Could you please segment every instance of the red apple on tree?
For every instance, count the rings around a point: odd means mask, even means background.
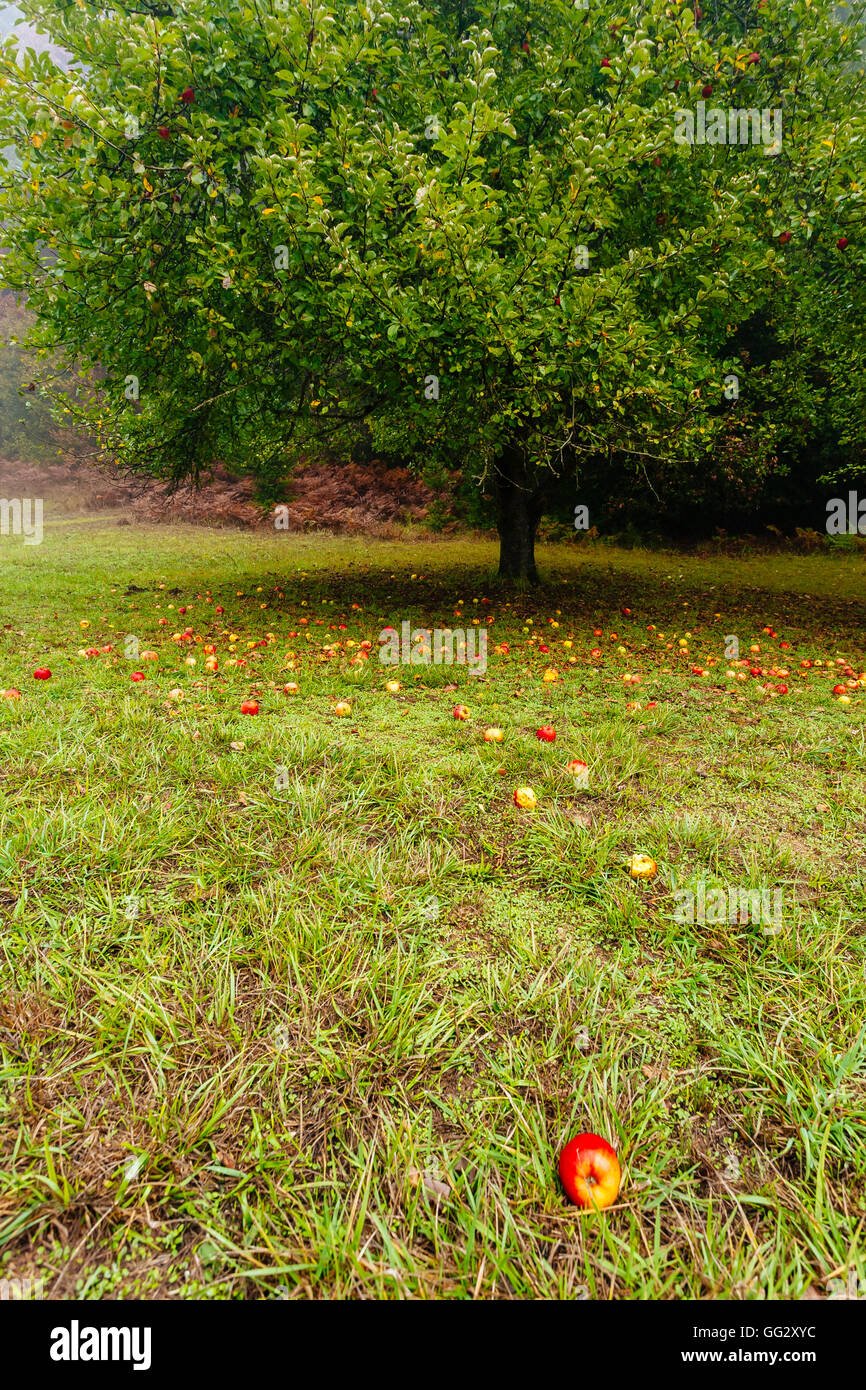
[[[836,245],[838,250],[842,251],[846,249],[848,245],[848,240],[846,236],[841,236],[837,241]]]
[[[606,1140],[593,1133],[581,1133],[569,1140],[561,1152],[559,1163],[559,1175],[566,1193],[571,1201],[580,1207],[601,1210],[611,1205],[618,1195],[621,1181],[621,1168],[615,1151]]]
[[[188,86],[181,94],[180,99],[184,104],[191,105],[194,101],[194,89]]]

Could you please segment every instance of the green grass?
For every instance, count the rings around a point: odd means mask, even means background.
[[[21,689],[21,701],[0,699],[0,1277],[42,1276],[49,1297],[795,1298],[866,1273],[866,1033],[863,1022],[866,903],[866,689],[841,706],[830,694],[841,667],[800,670],[804,658],[866,666],[862,556],[710,559],[571,546],[541,550],[547,582],[537,594],[501,593],[492,581],[493,547],[470,542],[391,543],[115,526],[54,523],[40,547],[0,538],[0,687]],[[492,614],[488,671],[348,665],[346,648],[322,660],[323,643],[374,641],[384,625],[463,626]],[[580,1128],[607,1135],[624,1162],[622,1195],[607,1213],[581,1213],[565,1201],[555,1171],[560,1145]],[[678,923],[674,890],[706,884],[783,890],[783,925]],[[726,676],[725,635],[789,671],[787,696]],[[229,632],[245,643],[274,635],[245,668],[227,668]],[[219,674],[205,673],[201,645],[171,641],[186,623],[218,648]],[[658,860],[658,878],[635,883],[625,868],[635,850]],[[161,655],[155,664],[124,657],[126,633]],[[563,769],[570,757],[589,763],[589,787],[581,791]],[[536,789],[535,813],[512,805],[517,785]],[[255,692],[262,712],[241,716],[240,700]],[[484,727],[503,726],[503,745],[484,744]],[[555,744],[535,740],[541,722],[555,724]],[[111,644],[116,652],[87,659],[77,649]],[[337,696],[353,702],[349,719],[333,715]],[[452,719],[455,701],[470,705],[470,721]]]

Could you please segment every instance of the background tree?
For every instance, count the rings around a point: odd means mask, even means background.
[[[184,4],[22,4],[74,58],[67,72],[40,54],[16,60],[8,43],[2,65],[2,136],[23,161],[4,193],[5,283],[26,293],[38,318],[37,343],[105,373],[104,392],[88,413],[111,457],[157,474],[192,478],[217,458],[254,473],[267,494],[302,443],[345,440],[366,420],[378,443],[401,448],[434,482],[458,467],[496,494],[503,576],[535,578],[534,536],[550,479],[603,458],[611,492],[661,464],[673,480],[739,440],[744,466],[759,471],[772,455],[784,399],[759,416],[749,402],[747,365],[735,355],[738,327],[781,304],[791,326],[803,321],[792,294],[813,245],[832,258],[845,285],[862,267],[863,78],[859,21],[840,25],[826,0],[766,0],[709,15],[663,0],[617,9],[612,1],[466,4],[296,3],[283,0],[185,0]],[[674,135],[696,105],[783,110],[783,146],[678,143]],[[724,408],[725,376],[740,378],[739,418]]]

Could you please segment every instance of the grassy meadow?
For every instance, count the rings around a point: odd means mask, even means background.
[[[701,557],[574,545],[541,548],[542,588],[526,593],[496,587],[494,546],[473,540],[396,542],[119,525],[100,518],[51,523],[40,546],[0,537],[0,1277],[40,1277],[50,1298],[446,1298],[739,1299],[825,1297],[866,1273],[866,676],[866,604],[864,555]],[[484,676],[458,666],[382,667],[379,631],[407,620],[415,627],[486,627],[490,647]],[[619,1200],[604,1213],[578,1211],[565,1200],[555,1169],[561,1145],[578,1130],[596,1130],[616,1146],[625,1172]],[[677,891],[701,885],[782,891],[782,923],[678,921]],[[626,865],[636,851],[658,862],[655,879],[632,880]],[[534,812],[513,804],[519,786],[535,790]],[[572,758],[588,764],[585,788],[565,768]],[[741,666],[724,655],[728,636],[739,638]]]

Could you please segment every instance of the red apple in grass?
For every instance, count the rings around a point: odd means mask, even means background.
[[[243,701],[241,705],[241,713],[247,715],[257,715],[259,712],[259,703],[255,700],[248,699]]]
[[[464,721],[470,718],[470,711],[465,705],[459,704],[453,708],[453,719]]]
[[[569,1140],[561,1152],[559,1163],[559,1173],[562,1184],[569,1199],[580,1207],[600,1210],[610,1206],[617,1198],[621,1181],[621,1167],[615,1151],[607,1141],[594,1133],[581,1133]]]
[[[546,725],[539,728],[536,732],[536,738],[540,741],[551,743],[555,741],[556,735],[555,730],[552,726]]]
[[[52,674],[49,668],[45,667],[41,667],[36,669],[33,674],[35,680],[46,680],[51,679]]]
[[[135,672],[131,674],[130,679],[133,682],[140,682],[145,680],[146,678],[145,674],[141,672]]]

